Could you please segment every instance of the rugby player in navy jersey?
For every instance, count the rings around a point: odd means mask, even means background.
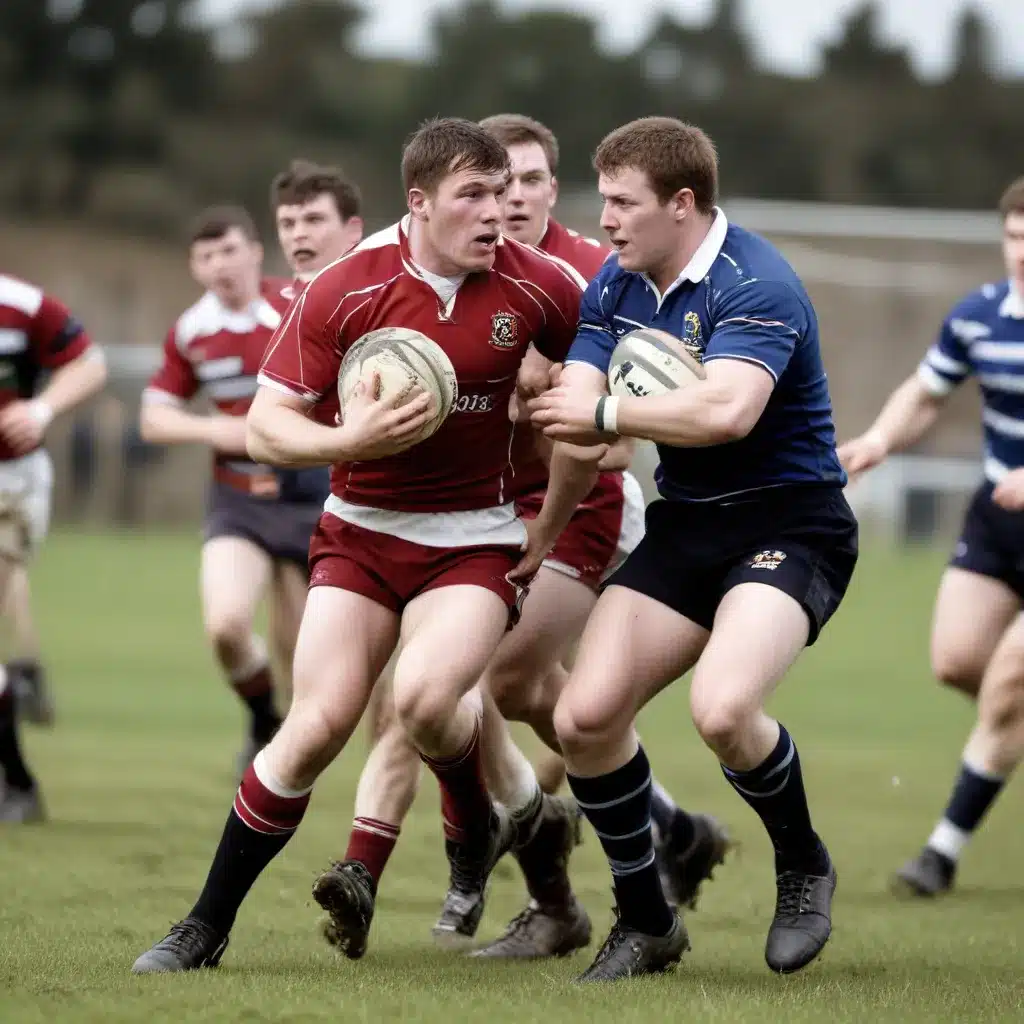
[[[1000,202],[1007,279],[975,290],[954,307],[916,372],[893,393],[869,431],[840,447],[840,457],[852,477],[880,463],[888,454],[914,444],[933,425],[948,395],[972,373],[977,376],[983,396],[984,479],[970,503],[959,540],[939,587],[932,628],[931,655],[933,670],[938,679],[978,699],[978,719],[963,751],[961,766],[947,808],[921,853],[899,870],[897,881],[922,897],[950,890],[963,849],[1024,754],[1024,558],[1024,176],[1008,187]]]
[[[777,902],[765,949],[767,964],[779,973],[798,970],[816,958],[829,938],[836,872],[826,848],[812,826],[795,741],[762,707],[787,671],[834,613],[849,583],[857,557],[857,523],[841,491],[847,479],[836,455],[831,408],[813,307],[797,275],[771,243],[728,222],[717,205],[717,157],[713,144],[701,130],[670,118],[644,118],[616,129],[599,144],[594,160],[603,199],[602,223],[616,252],[591,282],[582,301],[578,332],[557,387],[530,402],[532,420],[552,438],[585,444],[626,436],[656,441],[660,458],[656,479],[661,498],[647,508],[647,535],[608,582],[586,626],[572,673],[555,710],[555,727],[566,758],[571,790],[599,836],[612,870],[618,917],[603,948],[580,980],[606,980],[664,971],[690,946],[684,927],[661,895],[651,837],[651,768],[634,732],[634,716],[656,693],[694,667],[690,709],[699,734],[720,760],[726,779],[762,819],[775,850]],[[706,365],[707,379],[660,397],[608,398],[606,369],[619,336],[646,324],[682,338]]]

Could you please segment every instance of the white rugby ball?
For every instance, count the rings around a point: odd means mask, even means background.
[[[415,444],[429,437],[439,428],[454,406],[458,396],[457,378],[453,365],[442,347],[422,333],[408,328],[386,327],[368,333],[357,340],[344,356],[339,372],[338,387],[342,415],[359,380],[371,380],[376,373],[380,385],[374,398],[379,399],[398,394],[400,407],[417,386],[432,395],[435,415],[409,444]]]
[[[685,387],[706,377],[705,368],[690,352],[680,339],[660,329],[645,327],[630,332],[621,338],[613,351],[608,370],[609,392],[615,397],[638,397],[663,394],[681,387]]]

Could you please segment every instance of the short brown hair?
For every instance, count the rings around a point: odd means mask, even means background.
[[[999,211],[1004,220],[1010,213],[1024,213],[1024,175],[1012,182],[1005,190],[999,202]]]
[[[320,165],[308,160],[299,158],[293,160],[287,169],[279,173],[272,181],[270,195],[271,210],[275,213],[280,205],[300,205],[327,193],[333,197],[341,220],[346,221],[361,214],[362,202],[358,187],[346,177],[339,167]]]
[[[532,143],[538,143],[544,152],[550,173],[554,176],[557,172],[559,157],[559,149],[557,140],[553,132],[542,123],[525,115],[507,113],[494,115],[480,121],[479,124],[499,141],[504,147]]]
[[[214,205],[203,210],[194,218],[189,227],[188,237],[190,246],[200,241],[215,240],[221,238],[233,228],[239,228],[249,241],[258,242],[260,238],[254,220],[247,210],[239,205]]]
[[[511,168],[509,156],[503,145],[492,135],[475,122],[459,118],[439,118],[426,121],[409,137],[402,154],[402,177],[405,191],[415,188],[432,193],[446,176],[459,170],[475,170],[484,173],[509,173]]]
[[[667,117],[646,117],[628,123],[614,130],[602,140],[596,151],[593,163],[598,173],[612,175],[629,167],[644,172],[660,201],[665,204],[680,189],[691,189],[697,209],[702,213],[710,213],[716,204],[718,195],[718,162],[716,149],[710,138],[698,127]]]

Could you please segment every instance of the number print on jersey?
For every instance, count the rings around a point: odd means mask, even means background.
[[[495,396],[491,394],[463,394],[459,395],[454,407],[454,412],[484,413],[492,411],[495,407]]]

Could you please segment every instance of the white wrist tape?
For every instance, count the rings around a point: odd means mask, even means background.
[[[598,431],[616,433],[617,429],[617,412],[620,399],[618,397],[602,396],[598,401],[595,411],[595,425]]]

